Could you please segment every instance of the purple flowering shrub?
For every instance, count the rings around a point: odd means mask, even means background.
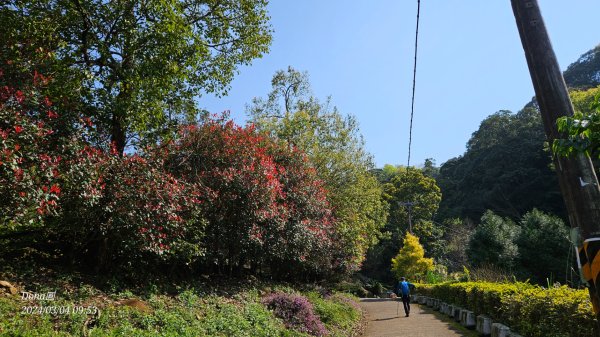
[[[362,310],[360,306],[356,301],[349,297],[345,295],[337,293],[326,298],[335,302],[341,303],[351,307],[356,310],[356,311],[361,312]]]
[[[283,293],[278,292],[269,294],[263,298],[262,302],[268,309],[272,310],[275,316],[282,319],[287,327],[316,336],[327,336],[328,332],[318,316],[314,312],[313,306],[306,298],[302,296]]]

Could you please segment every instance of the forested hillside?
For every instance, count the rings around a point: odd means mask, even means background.
[[[534,99],[517,112],[501,110],[485,118],[466,144],[466,152],[436,167],[433,160],[427,160],[422,167],[418,179],[413,170],[389,165],[375,172],[387,193],[390,206],[390,214],[381,242],[369,251],[362,272],[366,275],[388,281],[394,279],[388,264],[402,247],[401,240],[408,228],[410,207],[413,232],[418,236],[427,256],[434,258],[436,267],[421,276],[431,281],[453,272],[461,274],[464,270],[489,280],[500,280],[512,276],[542,284],[550,280],[577,285],[579,281],[571,250],[566,211],[552,162],[551,144],[547,144],[540,114]],[[571,89],[571,96],[576,112],[592,113],[592,104],[598,92],[598,74],[600,70],[600,47],[595,47],[566,69],[565,78]],[[411,180],[419,186],[396,192],[393,186],[410,174],[415,175]],[[430,179],[441,192],[440,202],[423,189],[430,184]],[[430,213],[422,213],[423,207],[430,207]],[[593,150],[594,162],[598,163],[597,152]]]
[[[534,99],[519,112],[501,111],[494,113],[481,122],[479,129],[473,133],[467,144],[465,153],[442,164],[437,180],[443,193],[440,211],[435,215],[438,220],[452,217],[469,218],[476,221],[488,209],[500,215],[516,219],[534,207],[557,215],[566,220],[566,212],[558,186],[558,182],[552,167],[550,147],[545,142],[545,136],[541,118]],[[597,87],[600,83],[600,45],[582,55],[578,60],[570,65],[564,73],[565,80],[572,93],[575,110],[588,110],[594,95],[584,95],[580,92]]]

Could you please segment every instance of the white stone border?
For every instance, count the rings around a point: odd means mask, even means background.
[[[422,304],[437,310],[458,322],[463,326],[470,329],[475,329],[481,336],[502,337],[523,337],[515,332],[511,331],[509,327],[498,322],[493,322],[491,318],[484,315],[477,315],[473,312],[452,304],[445,303],[438,299],[428,297],[420,295],[411,295],[411,300],[416,303]]]

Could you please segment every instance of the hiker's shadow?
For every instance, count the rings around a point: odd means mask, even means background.
[[[380,318],[373,320],[376,321],[383,321],[395,319],[400,317],[390,317],[388,318]]]

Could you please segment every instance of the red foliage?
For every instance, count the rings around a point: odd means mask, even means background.
[[[259,133],[251,126],[243,128],[231,122],[212,119],[199,126],[188,126],[182,129],[178,140],[168,145],[163,151],[169,154],[169,170],[182,179],[205,186],[206,190],[199,195],[199,201],[206,205],[204,216],[208,222],[205,241],[208,259],[231,268],[246,264],[257,266],[264,264],[277,265],[277,270],[287,273],[292,271],[301,272],[300,266],[314,270],[328,267],[331,262],[328,258],[333,234],[333,221],[322,182],[318,180],[314,171],[308,164],[303,154],[287,145],[280,144]]]
[[[14,225],[32,220],[39,223],[43,215],[56,212],[58,206],[57,201],[61,191],[57,181],[60,174],[58,168],[61,160],[51,136],[56,122],[49,119],[59,117],[55,112],[48,111],[48,104],[40,104],[41,98],[34,81],[23,88],[17,89],[5,82],[3,70],[0,74],[0,213],[4,215],[1,220],[8,224]]]
[[[104,242],[113,258],[142,259],[149,253],[158,258],[177,257],[190,261],[204,254],[205,262],[233,268],[266,266],[281,276],[292,276],[309,272],[323,274],[332,270],[341,262],[334,259],[337,242],[333,217],[327,199],[327,194],[305,155],[289,145],[279,143],[250,127],[240,127],[229,121],[211,119],[200,125],[183,127],[175,141],[148,149],[144,154],[120,156],[112,147],[107,152],[86,142],[81,133],[64,133],[76,123],[66,123],[57,112],[50,99],[36,91],[37,86],[47,83],[48,79],[37,72],[31,75],[31,84],[23,88],[14,88],[4,81],[0,70],[0,211],[2,224],[27,224],[32,219],[36,223],[49,225],[73,246],[90,251],[93,242]],[[90,118],[80,117],[80,130],[90,130],[94,127]]]
[[[126,257],[131,260],[140,259],[145,252],[153,253],[157,257],[166,258],[179,254],[184,254],[189,258],[200,253],[199,247],[203,228],[203,221],[199,215],[200,206],[196,201],[199,188],[178,179],[162,170],[163,164],[159,158],[143,157],[139,155],[125,156],[107,152],[90,146],[82,146],[67,164],[69,168],[65,173],[65,190],[62,198],[63,212],[61,216],[62,222],[73,225],[66,229],[66,234],[81,242],[84,246],[90,242],[108,239],[108,248],[115,257]],[[191,248],[194,252],[189,251],[189,245],[199,246]]]
[[[39,85],[47,83],[48,79],[36,71],[32,76],[32,84],[19,90],[5,83],[0,70],[0,215],[0,225],[29,225],[31,219],[35,225],[56,224],[55,229],[68,243],[83,249],[94,240],[109,241],[115,255],[128,255],[129,259],[142,252],[150,252],[162,257],[185,252],[187,259],[202,252],[191,244],[199,247],[203,221],[199,216],[199,205],[196,201],[199,188],[178,180],[162,170],[164,166],[158,157],[147,159],[137,155],[122,157],[87,144],[79,135],[65,140],[64,135],[54,131],[66,128],[58,113],[50,109],[53,105],[49,98],[41,95],[37,90]],[[91,125],[89,118],[82,117],[82,128]]]

